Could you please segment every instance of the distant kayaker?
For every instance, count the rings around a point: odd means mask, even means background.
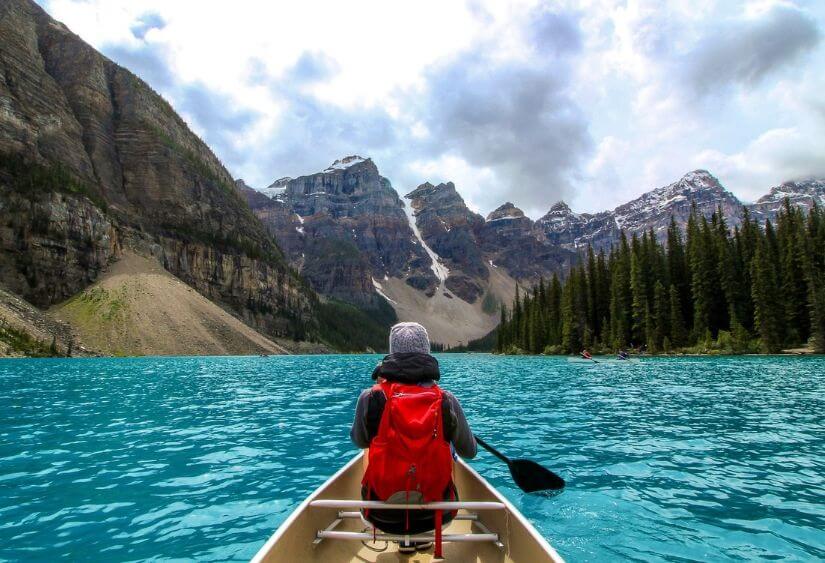
[[[620,350],[617,355],[618,359],[621,360],[625,360],[629,359],[629,357],[628,353],[624,350]]]
[[[362,392],[357,403],[350,437],[359,448],[368,448],[368,467],[362,482],[362,498],[369,500],[411,503],[458,500],[458,493],[452,481],[453,451],[464,458],[473,458],[477,452],[477,445],[458,400],[450,392],[441,390],[436,383],[440,377],[438,362],[430,353],[430,342],[426,329],[418,323],[404,322],[391,327],[388,354],[371,373],[376,385]],[[453,520],[454,512],[373,509],[364,511],[364,517],[383,532],[395,534],[421,534]],[[432,542],[399,545],[399,551],[408,553],[431,548]]]
[[[581,352],[580,353],[581,357],[587,360],[592,360],[592,356],[588,350],[586,349],[585,349]]]

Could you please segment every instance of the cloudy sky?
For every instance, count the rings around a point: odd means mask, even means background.
[[[536,218],[561,198],[578,211],[606,210],[697,168],[707,168],[741,199],[753,200],[781,181],[825,174],[825,2],[818,0],[731,0],[502,2],[493,0],[390,2],[386,0],[341,2],[245,0],[37,0],[51,14],[112,59],[135,72],[170,101],[234,174],[260,189],[280,177],[313,173],[348,153],[370,156],[402,195],[423,182],[453,181],[471,206],[485,214],[508,199]]]

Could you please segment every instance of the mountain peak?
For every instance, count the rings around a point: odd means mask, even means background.
[[[782,201],[786,198],[793,200],[801,198],[809,198],[821,205],[825,204],[825,179],[812,179],[798,180],[785,182],[780,185],[771,188],[769,193],[759,199],[756,203],[762,203],[778,201]]]
[[[442,183],[435,185],[429,182],[425,182],[417,187],[417,188],[404,196],[407,199],[414,199],[423,197],[436,195],[440,192],[450,192],[456,195],[458,195],[453,182]]]
[[[525,217],[524,213],[511,202],[506,202],[488,215],[486,220],[489,222],[492,221],[510,219],[519,219]]]
[[[678,181],[661,189],[670,190],[689,188],[693,190],[713,189],[718,190],[725,191],[718,179],[708,171],[703,169],[698,169],[687,173]]]
[[[350,155],[334,161],[332,165],[325,169],[324,172],[333,172],[337,170],[343,170],[364,162],[371,162],[371,158],[366,158],[356,155]]]
[[[561,225],[568,226],[571,221],[575,221],[580,219],[581,215],[574,213],[567,203],[562,200],[554,204],[547,213],[538,220],[538,222],[545,225],[545,227],[550,228],[550,224],[555,224],[557,229]]]
[[[283,177],[276,180],[271,184],[265,188],[258,191],[263,194],[270,198],[274,199],[279,197],[283,195],[287,188],[287,184],[293,179],[289,177]]]

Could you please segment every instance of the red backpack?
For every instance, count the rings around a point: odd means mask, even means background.
[[[385,501],[397,493],[403,493],[409,502],[411,496],[422,502],[441,501],[452,482],[452,455],[448,439],[443,434],[442,405],[442,391],[436,384],[429,387],[398,383],[384,382],[373,387],[384,392],[386,400],[376,436],[372,439],[369,449],[369,462],[362,483],[370,495],[377,495],[377,500]]]

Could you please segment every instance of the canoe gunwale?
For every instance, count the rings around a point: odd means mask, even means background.
[[[563,562],[564,560],[537,529],[533,525],[515,506],[464,460],[459,457],[457,461],[471,476],[481,482],[482,485],[489,489],[492,494],[501,502],[505,505],[505,509],[511,518],[515,519],[527,532],[535,542],[541,546],[544,550],[554,561]]]
[[[342,499],[318,499],[310,502],[310,507],[337,508],[363,508],[389,510],[444,510],[448,511],[464,509],[469,510],[502,510],[507,507],[501,502],[471,501],[448,501],[419,504],[389,503],[377,501]]]
[[[362,450],[334,474],[330,477],[301,503],[278,528],[275,532],[259,550],[249,563],[258,563],[263,562],[269,552],[277,542],[287,531],[293,522],[297,520],[304,511],[309,508],[310,504],[327,486],[336,481],[339,477],[347,472],[355,464],[361,462],[365,452]]]
[[[355,487],[355,464],[367,463],[363,449],[300,503],[251,559],[253,563],[292,561],[299,551],[307,561],[316,559],[305,549],[313,551],[323,540],[356,540],[357,530],[342,531],[344,535],[337,537],[341,532],[334,530],[342,520],[351,520],[339,510],[345,508],[357,508],[350,503],[363,503],[361,499],[333,500],[348,495],[349,488],[341,488],[345,482],[347,487]],[[498,541],[491,541],[487,545],[502,554],[504,561],[546,561],[550,563],[563,563],[563,559],[517,508],[461,458],[456,458],[455,466],[457,482],[461,481],[468,491],[469,498],[480,499],[476,501],[465,501],[469,504],[491,505],[476,515],[470,513],[469,524],[477,527],[483,533],[475,534],[466,528],[467,535],[478,536],[478,540],[462,539],[450,545],[469,545],[483,539],[487,535],[499,537]],[[330,532],[328,538],[319,537],[325,532]],[[304,533],[306,540],[296,540]],[[492,560],[498,561],[500,556],[493,556]],[[324,514],[328,514],[329,520],[324,521]],[[295,530],[304,530],[296,535]],[[351,561],[349,557],[340,560]],[[321,501],[313,506],[315,500]]]

